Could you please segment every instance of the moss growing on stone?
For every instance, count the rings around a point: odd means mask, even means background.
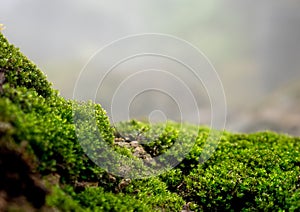
[[[172,211],[189,210],[198,211],[225,210],[229,211],[252,210],[300,210],[300,149],[299,138],[268,132],[249,134],[232,134],[228,132],[216,132],[204,127],[169,122],[167,125],[159,124],[155,125],[134,121],[119,124],[116,131],[110,124],[105,112],[100,105],[91,102],[81,103],[64,99],[53,89],[42,72],[16,48],[8,42],[4,36],[0,34],[0,168],[0,210],[21,210],[30,211],[37,207],[46,211],[53,208],[63,211]],[[189,149],[189,154],[174,168],[158,176],[147,179],[124,179],[111,175],[93,163],[83,150],[77,138],[74,122],[74,108],[78,109],[77,118],[89,108],[94,108],[97,127],[107,145],[131,159],[146,158],[151,165],[156,156],[166,153],[180,141],[174,154],[167,156],[175,161],[181,159],[180,150]],[[205,163],[200,163],[204,152],[208,154],[217,145],[217,149]],[[39,202],[29,194],[26,188],[35,190],[40,198]],[[210,137],[211,133],[219,134],[220,140],[214,142],[214,137]],[[8,164],[24,167],[17,170],[10,169]],[[20,186],[8,186],[10,182],[17,182]],[[207,139],[211,139],[211,146],[205,147]],[[157,164],[165,165],[165,160],[157,160]],[[91,125],[80,123],[88,130]],[[93,142],[87,134],[87,142]]]

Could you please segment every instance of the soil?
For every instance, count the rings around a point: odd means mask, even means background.
[[[25,152],[22,148],[18,147],[19,148],[9,146],[6,142],[1,142],[0,155],[0,211],[20,210],[25,211],[35,211],[39,209],[42,209],[45,204],[46,196],[49,192],[43,184],[42,181],[37,173],[34,173],[34,166],[32,160]]]

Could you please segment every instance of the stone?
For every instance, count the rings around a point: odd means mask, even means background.
[[[132,147],[138,147],[139,146],[139,142],[137,141],[131,141],[130,144]]]

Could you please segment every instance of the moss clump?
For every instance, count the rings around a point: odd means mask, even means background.
[[[212,131],[208,128],[170,122],[165,125],[152,125],[135,121],[119,124],[116,130],[110,126],[109,120],[101,106],[92,102],[82,103],[66,100],[59,96],[58,92],[52,89],[42,72],[0,34],[0,151],[4,153],[0,159],[1,179],[13,180],[6,176],[26,176],[19,178],[20,188],[3,186],[4,180],[0,180],[0,201],[6,203],[0,210],[19,209],[30,211],[34,208],[45,210],[53,208],[63,211],[179,211],[184,209],[196,211],[209,210],[247,211],[252,210],[299,210],[300,206],[300,153],[299,138],[267,132],[246,135]],[[182,158],[181,152],[187,149],[189,153],[182,162],[172,169],[156,177],[140,180],[123,179],[113,176],[97,166],[87,157],[77,139],[78,134],[75,129],[74,118],[74,108],[77,112],[75,116],[79,120],[90,108],[94,108],[96,126],[105,142],[118,152],[134,160],[147,156],[153,163],[153,158],[165,153],[168,159],[177,162]],[[26,192],[26,188],[33,188],[42,194],[37,204]],[[8,165],[13,163],[14,159],[22,166],[17,174],[12,175]],[[83,122],[79,125],[87,131],[93,131],[92,126]],[[204,163],[200,163],[213,149],[218,146],[213,155]],[[155,163],[162,166],[167,165],[167,160],[155,160]],[[86,135],[86,142],[93,144],[92,136]],[[212,134],[220,135],[221,140],[215,140]],[[15,199],[22,199],[21,204],[15,204]],[[177,150],[170,154],[168,150],[173,149]],[[98,153],[96,147],[93,153]],[[209,138],[210,144],[206,146]]]

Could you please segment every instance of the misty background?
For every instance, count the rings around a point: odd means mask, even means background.
[[[170,34],[187,41],[202,51],[209,59],[215,68],[223,84],[227,105],[227,114],[226,129],[239,132],[251,132],[268,129],[300,136],[300,82],[300,2],[295,0],[267,1],[249,0],[198,1],[160,0],[146,1],[130,0],[125,2],[120,0],[104,1],[89,0],[83,1],[60,0],[46,1],[29,0],[25,1],[17,0],[2,0],[0,4],[0,22],[7,26],[3,32],[10,42],[20,47],[21,51],[37,64],[53,84],[54,88],[59,90],[62,96],[72,99],[75,83],[81,70],[93,54],[102,47],[117,39],[134,34],[152,32]],[[158,118],[169,119],[180,121],[180,111],[172,99],[152,91],[134,99],[130,107],[130,117],[133,118],[156,114]],[[137,62],[133,65],[128,64],[108,77],[106,82],[97,96],[97,101],[110,113],[112,91],[130,74],[130,67],[136,68]],[[211,111],[210,102],[203,85],[197,85],[191,77],[187,79],[190,83],[191,90],[196,91],[197,104],[202,118],[200,124],[210,124]],[[154,82],[167,88],[174,88],[178,95],[185,96],[176,82],[169,82],[165,77],[159,77],[155,75],[137,79],[137,83]],[[194,109],[184,107],[183,111],[188,113],[184,121],[193,122]],[[88,93],[89,79],[86,79],[87,89],[82,92]],[[116,113],[122,109],[122,104],[118,105]],[[185,70],[173,70],[182,74]],[[213,81],[206,82],[212,85],[217,82]],[[122,98],[126,99],[125,93]],[[165,69],[173,66],[169,65]]]

